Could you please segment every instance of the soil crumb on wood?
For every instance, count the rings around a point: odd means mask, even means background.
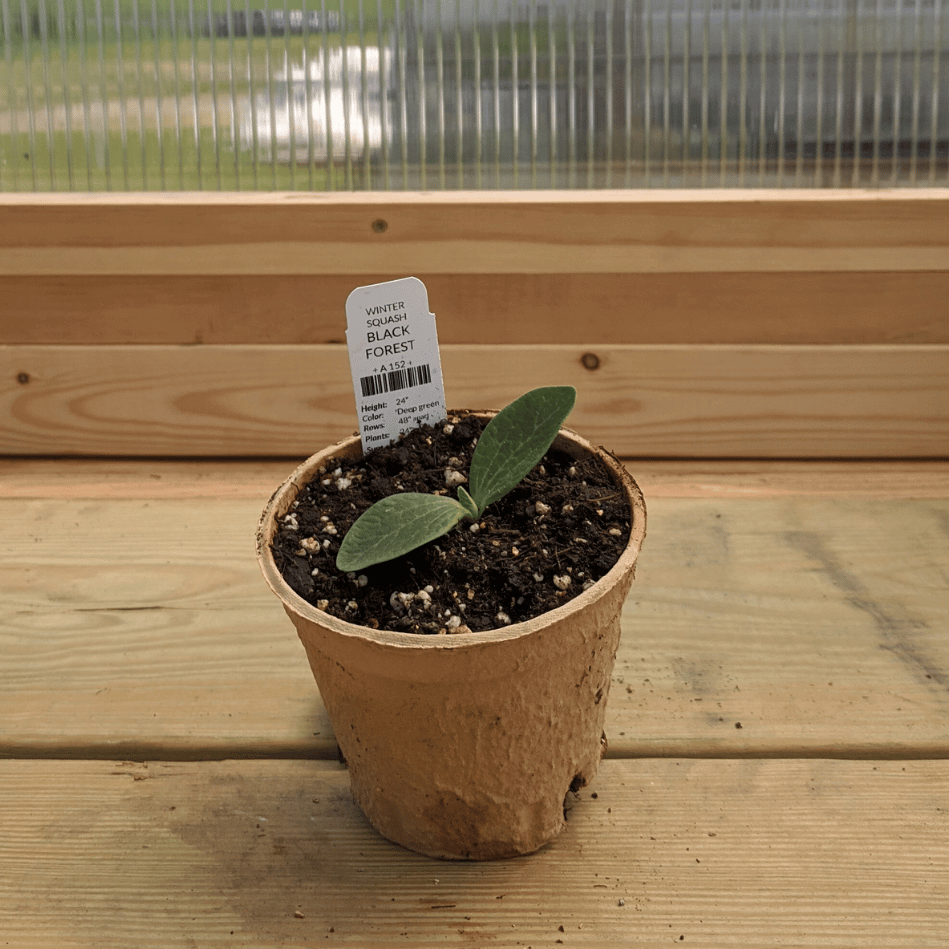
[[[564,604],[604,576],[620,558],[630,535],[630,511],[624,494],[597,458],[577,459],[553,448],[518,487],[488,509],[476,524],[467,518],[442,537],[397,559],[348,574],[338,571],[334,560],[347,530],[360,514],[381,498],[404,491],[457,495],[457,484],[465,484],[471,456],[486,420],[454,412],[445,423],[417,428],[392,445],[374,450],[361,459],[329,464],[302,489],[290,511],[279,520],[272,547],[276,565],[292,589],[315,607],[352,623],[381,629],[420,634],[445,634],[487,631],[526,620]]]

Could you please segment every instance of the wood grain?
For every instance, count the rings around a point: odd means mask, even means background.
[[[673,273],[432,274],[419,270],[438,320],[440,343],[534,344],[542,340],[574,344],[949,344],[949,272]],[[397,272],[351,275],[109,276],[0,276],[0,340],[12,344],[324,344],[343,340],[345,299],[354,286],[396,278]]]
[[[0,762],[0,933],[17,947],[234,946],[341,945],[356,946],[584,946],[610,949],[683,944],[719,949],[764,945],[943,948],[949,940],[949,873],[944,856],[949,846],[949,766],[948,762],[644,761],[605,762],[593,786],[568,799],[568,827],[557,841],[532,857],[484,864],[444,863],[410,854],[376,835],[350,801],[346,771],[334,764],[309,762],[134,763],[124,762]]]
[[[573,383],[580,394],[570,425],[620,455],[682,457],[934,457],[949,454],[949,346],[594,346],[458,346],[443,347],[442,360],[449,406],[500,407],[531,386]],[[33,454],[225,456],[306,455],[351,433],[356,427],[350,372],[345,349],[339,346],[61,347],[0,346],[0,454]],[[598,369],[585,369],[583,356]]]
[[[945,500],[892,502],[810,498],[763,500],[649,498],[649,534],[623,618],[623,637],[606,715],[612,756],[949,756],[949,603],[947,599],[949,506]],[[263,756],[333,757],[336,746],[295,632],[256,570],[252,537],[269,489],[255,500],[209,498],[0,500],[0,656],[0,756],[204,758]]]
[[[946,271],[949,267],[949,196],[943,189],[878,192],[788,191],[653,191],[442,193],[435,194],[117,195],[104,196],[8,195],[0,199],[0,275],[188,275],[424,273],[596,273],[836,271]]]
[[[0,686],[0,943],[33,947],[375,945],[504,947],[755,946],[942,947],[949,943],[949,597],[949,191],[770,191],[276,195],[0,195]],[[409,272],[425,277],[439,321],[450,404],[498,407],[533,384],[575,383],[581,397],[570,424],[624,456],[645,489],[651,525],[629,601],[606,714],[610,752],[593,787],[571,797],[567,832],[534,858],[486,865],[437,864],[382,841],[355,811],[330,726],[294,631],[253,563],[253,536],[260,507],[296,461],[356,427],[339,314],[351,286]]]

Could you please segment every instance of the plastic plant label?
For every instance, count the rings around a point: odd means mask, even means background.
[[[409,277],[354,289],[346,300],[347,340],[363,451],[390,444],[401,434],[424,424],[433,424],[446,418],[445,398],[434,314],[430,312],[426,287],[418,278]]]

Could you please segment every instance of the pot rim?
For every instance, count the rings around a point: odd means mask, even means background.
[[[553,443],[566,450],[572,447],[597,455],[611,471],[629,499],[632,517],[630,536],[625,549],[610,571],[587,589],[561,606],[527,620],[498,629],[441,636],[375,629],[343,620],[310,604],[289,586],[276,566],[270,544],[276,517],[283,514],[320,465],[361,444],[359,435],[353,435],[314,454],[297,467],[272,495],[260,516],[256,536],[257,559],[265,580],[287,609],[342,636],[407,650],[456,649],[522,638],[561,620],[597,601],[634,568],[646,531],[646,508],[641,490],[623,464],[604,448],[595,446],[572,429],[562,427]],[[461,413],[491,417],[497,412],[478,410],[449,410],[448,415]]]

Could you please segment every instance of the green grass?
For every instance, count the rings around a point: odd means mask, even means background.
[[[154,94],[160,77],[165,94],[174,94],[176,80],[189,94],[195,84],[199,92],[210,92],[212,81],[225,81],[229,90],[232,61],[238,93],[247,90],[251,76],[257,85],[265,80],[268,72],[282,68],[285,55],[293,62],[300,62],[307,44],[312,53],[323,46],[317,38],[311,38],[308,45],[301,36],[216,39],[163,36],[156,41],[149,38],[119,43],[114,37],[103,42],[91,41],[52,45],[44,58],[42,47],[34,43],[19,48],[14,55],[4,57],[0,48],[0,107],[25,107],[31,91],[35,102],[61,101],[65,89],[74,101],[81,101],[84,89],[92,97],[129,95]]]
[[[207,0],[172,0],[101,0],[100,8],[105,29],[109,30],[117,14],[125,33],[131,36],[137,23],[142,33],[150,33],[156,20],[161,29],[167,29],[173,14],[179,34],[186,35],[191,16],[199,31],[205,22],[209,5]],[[234,12],[261,10],[274,11],[300,9],[338,15],[343,19],[344,28],[354,32],[359,28],[360,8],[366,28],[393,20],[400,0],[307,0],[224,0],[211,0],[210,7],[213,14],[223,14],[229,9]],[[97,17],[95,0],[62,0],[61,8],[58,0],[26,0],[26,27],[42,30],[44,22],[46,35],[55,40],[60,34],[74,40],[84,30],[95,33]],[[0,21],[0,41],[6,31],[13,38],[21,38],[24,30],[21,0],[7,0],[0,8],[5,15]]]
[[[173,134],[160,137],[153,131],[131,131],[124,137],[116,131],[87,138],[81,133],[35,136],[31,151],[28,135],[0,135],[0,192],[33,191],[98,191],[335,190],[349,188],[345,169],[259,162],[256,166],[249,154],[233,150],[229,139],[215,141],[211,129],[203,129],[196,141],[192,132],[178,140]]]
[[[239,150],[232,141],[231,112],[240,113],[252,92],[262,92],[286,61],[301,63],[306,49],[315,54],[325,43],[375,46],[393,23],[399,0],[363,0],[363,23],[359,19],[360,0],[326,0],[325,10],[343,13],[344,30],[334,35],[222,37],[193,35],[188,24],[204,25],[207,2],[174,0],[101,0],[101,19],[97,19],[93,0],[51,0],[0,0],[0,191],[100,190],[307,189],[348,188],[365,181],[358,158],[347,170],[271,163]],[[512,50],[519,52],[521,70],[527,69],[531,48],[544,55],[550,39],[541,21],[533,47],[525,24],[499,23],[496,32],[485,27],[480,32],[481,54],[486,63],[498,50],[502,79],[510,75]],[[323,8],[318,1],[279,3],[231,3],[231,10]],[[29,11],[46,12],[47,31],[35,36]],[[455,54],[453,34],[445,32],[446,63]],[[474,35],[459,37],[464,50],[473,51]],[[21,1],[26,3],[28,29],[22,35]],[[228,9],[223,0],[211,0],[215,15]],[[183,120],[179,135],[175,128],[175,102]],[[164,103],[162,124],[156,118],[158,102]],[[211,117],[213,103],[218,108],[217,130]],[[197,138],[193,129],[195,109],[199,115]],[[114,24],[117,2],[121,29]],[[103,102],[109,119],[103,129]],[[482,12],[492,5],[481,0]],[[152,16],[160,29],[152,30]]]
[[[73,40],[43,44],[35,40],[0,42],[0,191],[111,190],[323,189],[348,187],[354,173],[317,167],[263,162],[234,147],[231,129],[231,108],[241,111],[252,90],[266,90],[268,78],[283,68],[285,58],[300,63],[306,50],[322,49],[323,36],[247,37],[222,38],[179,36],[128,38],[112,36],[101,42]],[[174,121],[176,101],[183,121],[179,140]],[[158,101],[164,104],[165,117],[160,131],[156,116]],[[216,132],[208,115],[214,102],[219,112]],[[201,127],[196,139],[193,124],[197,98]],[[102,130],[102,102],[108,103],[108,130]],[[356,36],[332,40],[358,42]]]

